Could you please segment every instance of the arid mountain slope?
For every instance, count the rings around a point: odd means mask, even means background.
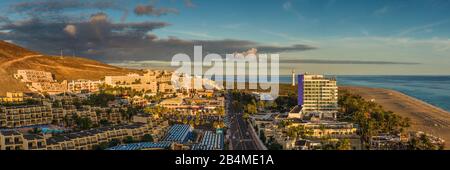
[[[52,72],[58,81],[65,80],[72,80],[81,79],[98,80],[108,75],[124,75],[131,72],[140,72],[137,70],[133,70],[116,67],[92,60],[78,57],[73,57],[49,56],[28,50],[13,44],[5,42],[0,40],[0,95],[4,95],[8,91],[28,91],[24,84],[13,78],[13,74],[20,69],[31,69]]]

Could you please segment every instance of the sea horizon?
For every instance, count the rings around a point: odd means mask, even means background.
[[[388,89],[398,91],[405,94],[442,109],[450,112],[450,89],[450,75],[325,75],[329,77],[336,77],[338,86],[354,86],[378,88]],[[279,84],[292,84],[292,75],[279,75]],[[249,82],[253,83],[257,82],[255,77],[245,79]]]

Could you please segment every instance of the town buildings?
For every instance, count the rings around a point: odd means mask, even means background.
[[[16,106],[4,107],[0,107],[0,128],[16,128],[20,127],[36,125],[51,124],[53,120],[52,109],[48,106],[25,105],[26,106]]]
[[[3,150],[90,150],[102,143],[106,143],[115,140],[121,141],[129,136],[135,140],[141,140],[143,136],[150,133],[149,125],[136,123],[136,124],[107,127],[59,135],[47,137],[36,135],[25,135],[15,130],[4,130],[0,131],[0,149]]]
[[[206,131],[203,136],[201,142],[192,146],[192,150],[223,150],[224,148],[224,138],[223,133],[215,133],[211,131]]]
[[[101,89],[99,89],[102,84],[104,84],[104,82],[99,80],[95,81],[89,80],[74,80],[68,83],[68,91],[74,93],[83,93],[83,92],[87,93],[91,93],[99,91]]]
[[[22,92],[7,92],[5,97],[0,97],[0,103],[19,103],[24,101],[24,93]]]
[[[157,71],[147,70],[143,75],[135,74],[135,73],[122,76],[105,76],[105,84],[110,86],[117,87],[131,88],[137,91],[143,91],[153,93],[161,92],[164,93],[170,93],[174,91],[174,89],[171,84],[171,79],[172,73],[167,71]]]
[[[44,93],[53,95],[54,94],[59,94],[67,92],[67,86],[68,84],[66,80],[65,80],[60,83],[56,82],[33,82],[29,84],[28,85],[29,89],[32,91]]]
[[[215,96],[213,92],[201,92],[197,94],[190,96],[170,98],[161,101],[158,105],[165,108],[169,109],[170,111],[188,115],[196,115],[197,113],[212,114],[224,114],[217,112],[224,107],[225,103],[225,98],[222,96]]]
[[[18,70],[16,74],[14,74],[14,77],[25,83],[42,82],[54,82],[54,77],[52,73],[43,71],[31,70]]]
[[[116,124],[125,123],[129,120],[123,115],[127,108],[115,107],[111,107],[107,108],[87,106],[82,106],[80,109],[73,105],[65,105],[61,107],[54,107],[46,105],[24,105],[22,106],[16,106],[0,107],[0,128],[17,128],[29,126],[42,125],[54,124],[64,126],[66,126],[67,121],[71,121],[74,116],[81,118],[87,118],[92,121],[93,124],[99,124],[103,120],[104,120],[111,124]]]
[[[15,73],[14,77],[22,82],[26,83],[26,84],[31,91],[36,92],[52,94],[58,94],[67,92],[67,81],[63,81],[60,83],[55,80],[53,74],[49,72],[33,70],[18,70],[16,75]]]
[[[305,149],[306,145],[307,145],[309,149],[314,149],[318,147],[319,143],[333,141],[337,141],[343,139],[350,139],[353,148],[361,148],[361,143],[360,138],[357,134],[358,128],[352,123],[323,119],[306,119],[288,118],[287,115],[283,115],[278,113],[271,113],[267,114],[261,114],[250,116],[250,122],[255,128],[258,135],[265,140],[266,144],[269,141],[281,145],[284,150]],[[302,136],[294,135],[292,134],[298,132],[301,132]]]
[[[174,142],[182,144],[188,142],[188,141],[192,136],[192,127],[189,125],[184,125],[178,124],[172,126],[167,133],[167,135],[161,140],[163,141]]]

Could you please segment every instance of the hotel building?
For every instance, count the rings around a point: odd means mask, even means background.
[[[167,134],[162,140],[162,141],[169,142],[174,142],[179,144],[183,144],[188,142],[192,134],[193,128],[189,125],[175,124],[177,125],[173,125],[168,131]]]
[[[67,92],[67,81],[65,80],[60,83],[56,82],[34,82],[29,84],[28,86],[31,91],[34,91],[43,93],[47,93],[52,95],[59,94]]]
[[[44,137],[37,135],[23,135],[23,134],[16,131],[10,130],[6,130],[4,131],[0,131],[0,150],[45,150],[46,148],[46,141]]]
[[[224,144],[223,133],[215,133],[211,131],[206,131],[200,143],[192,146],[192,150],[223,150],[224,148]]]
[[[30,106],[22,106],[4,107],[0,107],[0,128],[14,128],[27,126],[38,125],[51,124],[53,119],[52,111],[50,107],[46,106],[34,106],[28,105]]]
[[[94,124],[98,124],[102,120],[107,120],[109,123],[114,124],[126,123],[129,120],[121,114],[126,111],[126,108],[104,108],[98,107],[84,106],[81,108],[77,108],[73,105],[65,105],[62,107],[38,106],[28,105],[26,106],[22,106],[0,107],[0,128],[17,128],[29,126],[55,124],[62,125],[66,124],[64,120],[72,120],[72,116],[75,115],[81,118],[89,118]]]
[[[130,125],[126,125],[102,128],[85,131],[71,133],[52,137],[45,139],[44,137],[36,135],[26,135],[14,130],[0,131],[0,150],[90,150],[94,148],[94,146],[112,141],[114,139],[121,141],[127,137],[131,137],[135,140],[141,140],[143,136],[150,133],[150,129],[148,125],[144,124],[134,124]]]
[[[317,112],[337,112],[338,106],[338,92],[337,81],[334,79],[330,79],[326,78],[322,75],[313,75],[306,74],[298,76],[298,106],[302,108],[302,113]]]
[[[68,91],[73,93],[77,93],[88,92],[88,93],[95,92],[99,91],[99,87],[105,82],[98,80],[100,81],[82,80],[75,80],[77,81],[72,81],[68,83]]]
[[[173,88],[171,84],[172,73],[167,71],[157,71],[147,70],[146,74],[141,75],[137,74],[129,74],[125,76],[105,76],[105,84],[115,87],[120,87],[131,88],[138,91],[150,91],[151,93],[164,92],[172,92]]]
[[[67,81],[63,81],[59,83],[54,79],[54,75],[52,73],[43,71],[29,70],[18,70],[16,75],[14,73],[14,77],[22,82],[26,83],[28,88],[32,91],[37,92],[52,94],[57,94],[64,93],[67,91],[67,87],[68,85]]]
[[[18,70],[16,75],[15,73],[14,76],[17,79],[21,80],[21,81],[26,83],[41,82],[54,82],[54,78],[52,73],[43,71],[29,70]]]
[[[24,101],[24,93],[20,92],[7,92],[6,95],[6,97],[0,97],[0,103],[19,103]]]

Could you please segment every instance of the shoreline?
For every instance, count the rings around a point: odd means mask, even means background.
[[[421,131],[441,138],[445,140],[445,149],[450,149],[450,112],[426,102],[398,91],[390,89],[368,87],[364,86],[339,86],[340,90],[344,89],[361,96],[368,101],[372,101],[382,106],[385,110],[394,112],[394,114],[410,119],[411,126],[405,130],[407,131]],[[280,92],[288,92],[296,89],[296,86],[292,86],[289,84],[279,82]]]
[[[406,130],[411,131],[420,131],[431,134],[444,139],[446,141],[445,148],[450,150],[450,112],[421,100],[408,95],[401,92],[389,89],[365,87],[357,86],[341,86],[338,88],[350,91],[352,93],[357,94],[361,96],[365,99],[369,101],[373,101],[389,111],[391,111],[400,116],[409,118],[411,121],[411,126]]]

